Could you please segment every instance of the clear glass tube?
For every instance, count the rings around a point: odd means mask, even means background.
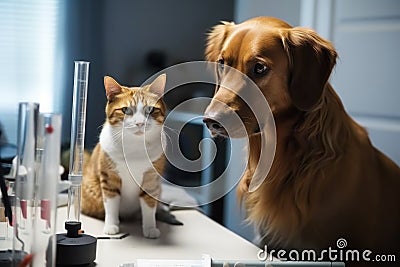
[[[80,221],[80,196],[83,166],[84,145],[86,112],[86,104],[89,70],[89,62],[81,61],[75,61],[73,97],[71,132],[70,158],[69,173],[69,180],[71,183],[68,193],[68,208],[67,221]]]
[[[33,261],[31,266],[55,266],[55,247],[56,217],[57,202],[59,175],[61,138],[61,124],[62,118],[60,114],[45,113],[47,114],[40,114],[37,143],[36,157],[37,167],[37,171],[35,187],[35,212],[32,235],[34,242],[32,243],[31,252],[34,256]]]
[[[30,238],[21,241],[21,233],[30,231],[32,226],[31,223],[32,211],[34,196],[34,190],[36,170],[35,158],[37,142],[37,134],[39,110],[39,103],[19,103],[18,132],[18,142],[16,173],[16,195],[15,208],[14,212],[16,221],[14,225],[16,225],[15,229],[15,249],[19,249],[24,250],[30,242]]]
[[[33,236],[31,235],[33,228],[33,220],[34,216],[36,172],[37,168],[36,155],[39,112],[39,104],[35,103],[26,102],[19,105],[17,145],[18,144],[16,165],[15,188],[15,200],[13,208],[13,225],[14,229],[13,248],[14,258],[17,253],[27,254],[30,253],[31,246],[33,242]]]

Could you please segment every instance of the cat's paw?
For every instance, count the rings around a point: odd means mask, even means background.
[[[119,226],[114,224],[109,224],[111,225],[105,225],[103,229],[103,232],[106,234],[111,235],[118,234],[119,232]]]
[[[149,238],[154,239],[159,238],[160,234],[160,230],[158,228],[152,227],[150,228],[143,228],[143,235],[147,238]]]

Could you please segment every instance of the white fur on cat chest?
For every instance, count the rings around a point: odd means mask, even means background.
[[[140,209],[140,205],[138,201],[138,196],[140,192],[140,186],[143,180],[143,173],[152,168],[152,161],[156,160],[162,155],[161,134],[161,126],[153,125],[152,130],[143,135],[138,136],[130,133],[128,129],[124,129],[122,134],[117,134],[117,131],[121,131],[121,128],[111,127],[107,122],[104,126],[100,135],[100,144],[102,148],[112,159],[116,165],[116,169],[122,181],[121,194],[121,200],[119,210],[122,217],[131,215],[135,213]],[[154,141],[150,143],[145,144],[144,138]],[[157,135],[161,137],[153,138]],[[120,138],[115,138],[115,136],[120,136]]]

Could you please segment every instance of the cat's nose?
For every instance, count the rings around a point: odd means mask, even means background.
[[[144,122],[138,122],[134,124],[139,128],[142,128],[144,126]]]

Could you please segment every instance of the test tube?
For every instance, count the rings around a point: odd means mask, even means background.
[[[36,161],[37,135],[39,111],[39,104],[35,103],[25,102],[19,104],[18,126],[17,139],[18,147],[17,152],[16,169],[15,200],[13,210],[14,215],[13,222],[14,229],[13,250],[14,253],[26,254],[30,252],[31,245],[33,240],[31,234],[30,234],[33,228],[34,196],[36,173],[37,166]]]
[[[17,198],[16,205],[18,212],[16,212],[17,219],[20,219],[18,225],[19,229],[25,229],[29,230],[30,225],[27,225],[28,221],[28,211],[30,214],[30,206],[31,208],[34,194],[34,188],[36,169],[35,158],[37,142],[37,133],[39,110],[39,104],[35,103],[25,102],[19,104],[18,132],[17,143],[18,141],[16,172],[16,180],[17,184],[16,189],[16,196]]]
[[[46,266],[48,267],[55,266],[55,237],[57,200],[59,175],[61,136],[61,120],[62,118],[60,114],[46,113],[40,115],[37,143],[36,160],[38,167],[36,178],[35,214],[32,233],[34,242],[32,243],[31,252],[33,255],[33,261],[31,266]]]
[[[85,129],[86,111],[86,103],[89,69],[89,62],[81,61],[75,61],[73,97],[71,132],[70,156],[69,175],[69,180],[71,183],[68,193],[67,221],[80,221],[80,214],[81,188],[83,164]]]

